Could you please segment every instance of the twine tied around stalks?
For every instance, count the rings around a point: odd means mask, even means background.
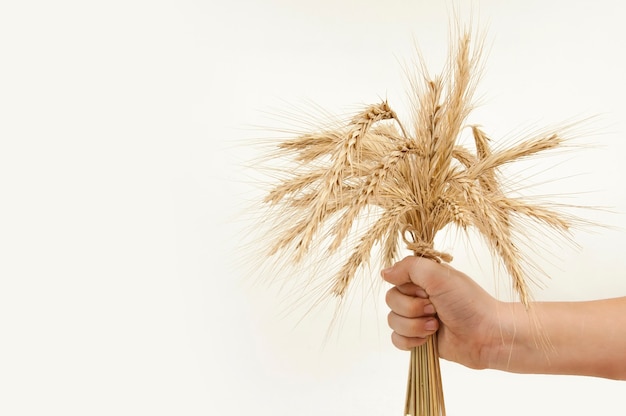
[[[434,249],[432,243],[428,243],[420,239],[418,235],[410,225],[406,225],[402,233],[402,236],[408,250],[412,251],[415,256],[427,258],[435,261],[439,263],[444,262],[449,263],[453,260],[453,256],[448,253],[440,251]],[[410,239],[406,236],[409,235]]]

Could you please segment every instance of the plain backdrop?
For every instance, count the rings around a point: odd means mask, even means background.
[[[416,42],[436,73],[446,53],[451,3],[421,0],[363,1],[342,0],[126,1],[6,1],[0,3],[0,415],[401,415],[409,355],[391,347],[382,294],[354,303],[339,334],[325,336],[332,310],[320,309],[296,326],[296,316],[285,316],[275,289],[250,285],[245,265],[263,249],[243,245],[251,218],[241,212],[262,196],[253,170],[242,168],[258,154],[244,142],[272,135],[257,126],[281,127],[283,110],[306,109],[311,103],[339,115],[385,98],[402,117],[409,118],[403,65],[414,59]],[[572,204],[609,207],[611,211],[582,211],[587,218],[612,226],[574,234],[578,249],[554,243],[544,255],[550,278],[534,293],[537,299],[574,300],[626,295],[625,225],[626,85],[626,8],[621,1],[478,1],[456,3],[462,18],[473,16],[475,26],[487,29],[486,67],[479,89],[480,104],[471,117],[495,138],[512,138],[530,128],[599,115],[579,139],[590,146],[555,159],[539,159],[537,179],[547,194],[568,193]],[[443,360],[442,370],[448,415],[623,415],[625,382],[579,377],[525,375],[471,370]],[[456,256],[452,264],[471,275],[498,297],[508,293],[481,248],[451,237],[444,246]]]

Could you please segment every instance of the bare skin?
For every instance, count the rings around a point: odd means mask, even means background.
[[[530,312],[520,303],[503,302],[494,298],[466,275],[449,266],[419,257],[408,257],[382,272],[383,279],[394,285],[387,293],[386,301],[391,310],[387,321],[392,330],[392,342],[398,348],[408,350],[425,342],[428,336],[437,334],[440,357],[476,369],[494,369],[521,373],[584,375],[613,379],[626,380],[626,297],[579,302],[536,302],[531,304]]]

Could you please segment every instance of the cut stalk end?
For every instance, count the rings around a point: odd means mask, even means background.
[[[411,352],[411,360],[407,385],[407,391],[404,416],[445,416],[445,409],[437,343],[437,337],[434,335],[428,338],[426,344],[412,349]]]

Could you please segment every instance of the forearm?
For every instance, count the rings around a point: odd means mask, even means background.
[[[532,304],[530,315],[521,304],[502,304],[499,312],[501,325],[494,332],[494,340],[487,365],[490,368],[522,373],[562,374],[596,376],[600,377],[626,380],[626,297],[620,298],[582,302],[540,302]]]

